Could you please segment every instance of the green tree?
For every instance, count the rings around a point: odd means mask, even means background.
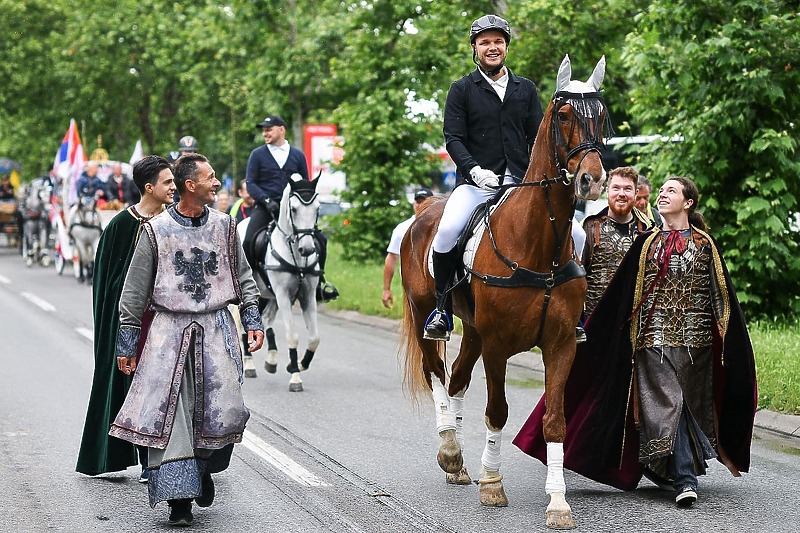
[[[800,309],[800,296],[796,290],[800,272],[800,233],[790,225],[798,209],[800,162],[798,155],[798,121],[800,102],[796,96],[800,75],[795,63],[800,55],[800,25],[795,2],[740,0],[736,1],[680,2],[657,0],[635,20],[636,31],[629,35],[624,57],[631,80],[631,113],[648,133],[683,135],[684,142],[662,146],[648,155],[656,182],[663,182],[669,175],[685,175],[694,179],[701,192],[700,207],[727,260],[742,303],[751,316],[795,315]]]
[[[427,2],[379,0],[348,5],[349,23],[342,55],[332,61],[332,82],[348,88],[349,95],[333,113],[345,136],[344,157],[339,168],[347,174],[348,190],[343,197],[354,206],[346,215],[350,223],[341,230],[339,237],[348,243],[345,254],[351,259],[380,259],[384,254],[386,244],[396,223],[412,212],[404,193],[405,187],[414,184],[432,185],[432,177],[440,173],[440,163],[429,148],[442,145],[441,112],[432,115],[413,110],[413,101],[431,100],[442,106],[445,93],[457,69],[461,70],[469,56],[458,54],[458,49],[468,51],[468,29],[472,19],[467,8],[486,7],[487,2]],[[448,31],[456,23],[459,32]]]
[[[611,111],[612,122],[616,130],[630,134],[631,117],[627,110],[628,77],[620,58],[625,42],[626,35],[631,29],[630,20],[649,3],[642,0],[593,0],[554,3],[546,0],[522,0],[507,11],[513,34],[508,61],[515,73],[532,79],[536,85],[544,106],[554,92],[557,69],[565,55],[569,54],[576,77],[586,79],[601,56],[606,55],[607,69],[603,87],[606,102]]]
[[[51,53],[57,46],[59,35],[57,30],[65,15],[57,3],[40,0],[0,0],[0,36],[0,82],[3,88],[0,92],[0,156],[15,158],[22,163],[24,176],[31,177],[45,171],[52,163],[60,138],[49,141],[49,136],[58,130],[62,136],[69,123],[69,117],[64,120],[59,108],[59,97],[64,85],[58,65],[58,58]]]

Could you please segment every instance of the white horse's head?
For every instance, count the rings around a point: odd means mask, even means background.
[[[298,174],[293,174],[288,184],[284,190],[281,202],[278,226],[284,234],[288,236],[290,243],[302,257],[307,257],[315,253],[316,249],[314,235],[317,223],[320,203],[317,197],[316,189],[318,178],[311,181],[305,180]]]

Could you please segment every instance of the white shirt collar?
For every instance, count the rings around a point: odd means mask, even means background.
[[[480,69],[478,69],[481,74],[484,78],[496,92],[502,101],[504,98],[509,79],[508,69],[504,67],[504,74],[499,78],[495,81],[490,78]]]

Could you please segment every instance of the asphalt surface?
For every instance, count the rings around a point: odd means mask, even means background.
[[[783,414],[765,409],[759,409],[755,416],[755,430],[767,431],[783,438],[800,439],[800,416]],[[399,321],[382,317],[369,316],[352,311],[340,311],[327,308],[322,306],[319,313],[394,332],[399,331]],[[536,350],[515,355],[509,360],[509,364],[531,369],[541,375],[541,379],[544,380],[544,369],[540,353]],[[454,334],[448,344],[448,351],[452,351],[453,356],[457,354],[461,339],[459,335]]]

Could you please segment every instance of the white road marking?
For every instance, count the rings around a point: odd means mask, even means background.
[[[310,487],[324,487],[331,486],[297,463],[288,456],[275,448],[249,431],[245,430],[242,443],[243,445],[254,453],[298,483]]]
[[[90,341],[94,341],[94,337],[93,330],[87,328],[79,327],[75,329],[75,331],[82,336],[90,340]]]
[[[10,284],[10,279],[4,276],[0,275],[0,283],[9,284]]]
[[[22,292],[21,295],[26,299],[43,310],[47,312],[56,312],[56,307],[39,297],[31,293],[26,292]]]

